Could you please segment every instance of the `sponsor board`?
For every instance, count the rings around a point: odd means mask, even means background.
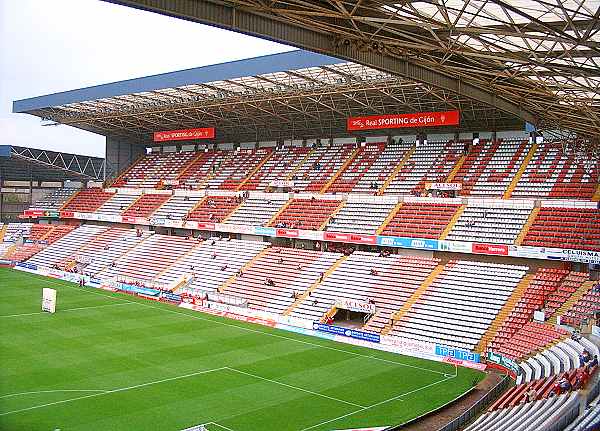
[[[342,309],[359,312],[370,314],[374,314],[376,311],[376,305],[368,302],[344,298],[338,298],[335,302],[335,307]]]
[[[293,238],[297,238],[301,235],[299,235],[299,230],[295,229],[276,228],[276,236],[279,237]]]
[[[218,224],[215,226],[217,231],[233,233],[248,234],[254,234],[254,227],[249,225],[233,224]]]
[[[499,255],[508,256],[508,245],[497,244],[477,243],[472,243],[472,253],[477,254]]]
[[[426,182],[425,184],[425,188],[426,190],[430,190],[455,191],[462,190],[462,183],[440,183]]]
[[[510,359],[492,351],[488,351],[486,358],[488,361],[510,371],[516,375],[520,375],[521,370],[517,363]]]
[[[323,234],[323,240],[326,241],[339,242],[343,242],[361,244],[370,244],[374,245],[377,244],[377,236],[373,235],[365,235],[349,233],[342,233],[326,231]]]
[[[405,248],[421,249],[430,250],[438,250],[438,240],[423,239],[409,238],[400,237],[382,236],[377,236],[377,244],[383,246]]]
[[[175,294],[171,292],[162,292],[160,296],[160,298],[170,302],[179,303],[183,300],[182,299],[181,295]]]
[[[480,362],[480,354],[457,348],[453,348],[437,344],[435,346],[435,354],[438,356],[447,357],[455,359],[478,363]]]
[[[266,236],[276,236],[276,228],[262,227],[255,226],[254,229],[254,233],[255,235]]]
[[[571,261],[586,263],[600,263],[600,251],[584,250],[565,249],[551,248],[546,248],[546,254],[547,258],[551,259]]]
[[[430,127],[437,126],[447,126],[458,125],[460,121],[460,115],[458,110],[453,111],[435,112],[427,112],[404,114],[399,114],[381,115],[358,117],[351,117],[347,119],[347,130],[350,131],[379,129],[398,128]]]
[[[445,251],[463,253],[467,253],[472,254],[472,243],[470,242],[450,241],[442,240],[438,242],[438,251]]]
[[[207,139],[211,139],[215,137],[215,128],[211,127],[206,128],[182,129],[177,130],[165,131],[154,132],[153,139],[154,137],[154,142],[158,142],[173,141],[184,140]]]
[[[295,183],[293,182],[295,181],[279,180],[272,180],[274,181],[270,181],[269,185],[270,187],[289,188],[293,188]]]
[[[33,271],[37,271],[38,270],[38,266],[35,264],[33,264],[25,262],[17,262],[16,265],[16,267],[26,269]]]
[[[365,341],[376,343],[380,343],[380,335],[378,334],[368,332],[360,331],[352,329],[329,325],[318,323],[320,322],[313,322],[313,329],[316,331],[324,332]]]

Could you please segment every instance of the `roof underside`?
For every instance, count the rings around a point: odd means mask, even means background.
[[[104,173],[104,159],[67,153],[12,146],[0,146],[0,179],[7,181],[28,181],[57,182],[67,180],[102,180]]]
[[[15,111],[26,112],[56,123],[69,125],[104,135],[123,138],[147,144],[154,131],[193,127],[215,126],[217,133],[217,141],[226,142],[335,136],[346,135],[346,119],[351,116],[393,113],[439,111],[457,109],[461,111],[461,130],[523,130],[523,120],[493,107],[447,91],[400,77],[365,66],[306,52],[298,51],[208,67],[230,66],[219,70],[229,78],[205,81],[217,75],[204,73],[206,67],[154,77],[142,78],[132,85],[129,81],[27,100],[15,102]],[[247,64],[267,59],[272,67],[261,69],[269,72],[248,76],[238,76],[242,71],[248,72]],[[287,70],[288,64],[303,64],[309,66],[293,70]],[[60,100],[71,102],[47,107],[50,102]],[[97,99],[87,100],[90,94],[106,95]],[[179,83],[184,85],[162,88],[166,83]],[[430,131],[452,132],[456,129],[444,128]],[[142,91],[126,93],[125,89],[134,87]],[[176,79],[181,73],[186,75],[184,79]],[[225,71],[233,69],[237,75]]]
[[[183,2],[166,2],[158,0],[105,0],[226,28],[349,60],[410,79],[409,84],[417,82],[427,84],[420,94],[438,99],[442,88],[442,98],[456,103],[459,97],[474,100],[534,123],[541,129],[567,129],[583,136],[600,137],[600,0],[460,0],[432,1],[322,0],[308,2],[303,0],[191,0]]]

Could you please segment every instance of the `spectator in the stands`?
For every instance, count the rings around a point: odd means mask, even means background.
[[[184,201],[189,201],[189,196],[186,195],[184,198]]]
[[[299,263],[297,266],[297,270],[302,270],[302,265]]]
[[[581,339],[581,335],[579,331],[576,329],[572,332],[571,338],[575,341],[579,341]]]
[[[590,370],[597,366],[598,364],[598,359],[597,355],[594,355],[594,356],[589,362],[587,365]]]
[[[377,270],[373,268],[371,268],[370,271],[370,275],[377,276],[378,274]]]
[[[324,274],[322,271],[320,274],[319,282],[322,282],[324,278]]]
[[[317,306],[318,305],[318,301],[319,300],[315,299],[313,301],[313,306]]]
[[[538,394],[535,388],[531,387],[527,393],[527,401],[530,402],[537,400]]]
[[[242,277],[243,275],[243,270],[241,269],[239,269],[237,273],[238,278],[239,277]]]
[[[558,383],[561,391],[561,393],[567,392],[571,390],[572,388],[571,382],[564,376],[563,376]]]
[[[227,264],[223,264],[225,265],[221,266],[220,270],[223,272],[228,268],[228,265]]]
[[[558,395],[559,395],[570,390],[571,388],[571,384],[569,380],[563,375],[554,385],[552,389],[551,396]]]
[[[283,258],[281,256],[278,261],[278,264],[282,265],[284,262]]]
[[[216,259],[217,255],[217,253],[215,252],[213,252],[212,257],[212,259]]]
[[[587,376],[585,372],[581,370],[578,370],[575,376],[575,378],[573,384],[573,390],[578,390],[580,389],[584,386],[585,382]]]

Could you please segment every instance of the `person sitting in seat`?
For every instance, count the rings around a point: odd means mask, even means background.
[[[554,385],[553,390],[554,395],[559,395],[566,392],[570,391],[572,388],[570,381],[564,376],[560,378],[560,380]]]
[[[585,371],[581,369],[577,371],[573,385],[573,390],[577,390],[581,389],[584,385],[587,378],[587,373],[586,375]]]
[[[280,257],[278,261],[278,264],[281,265],[285,262],[284,261],[282,257]]]
[[[265,284],[269,286],[275,286],[275,284],[273,280],[269,277],[267,277],[265,281]]]
[[[586,366],[589,371],[591,371],[594,367],[598,366],[598,359],[597,355],[593,355],[595,356],[588,362]]]
[[[221,266],[220,270],[223,272],[227,269],[228,265],[226,264],[222,266]]]
[[[212,257],[212,259],[216,259],[217,255],[217,253],[215,252],[213,252]]]
[[[371,268],[370,273],[371,275],[376,276],[378,275],[377,269],[376,271],[374,268]]]
[[[536,400],[537,400],[538,394],[536,390],[532,386],[527,393],[527,402],[532,402]]]

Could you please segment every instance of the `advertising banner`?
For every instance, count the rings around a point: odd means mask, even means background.
[[[548,259],[571,261],[587,263],[600,263],[600,251],[584,250],[565,249],[553,248],[546,248],[545,253]]]
[[[163,299],[170,302],[178,303],[182,302],[182,298],[181,295],[175,294],[171,292],[162,292],[160,296],[162,300]]]
[[[329,325],[318,323],[320,322],[313,322],[313,328],[314,330],[347,337],[371,342],[376,343],[380,343],[380,335],[378,334],[360,331],[352,329]]]
[[[508,245],[496,244],[476,243],[472,243],[472,253],[478,254],[499,255],[508,256]]]
[[[373,235],[365,235],[349,233],[344,233],[332,232],[325,231],[323,234],[323,241],[344,242],[362,244],[370,244],[374,245],[377,244],[377,236]]]
[[[276,228],[262,227],[255,226],[254,229],[254,233],[255,235],[266,236],[276,236]]]
[[[293,188],[294,186],[294,181],[282,180],[274,180],[269,182],[269,186],[272,187],[289,188]]]
[[[215,138],[215,128],[210,127],[208,128],[182,129],[178,130],[164,131],[154,132],[154,142],[176,141],[181,140],[209,139]]]
[[[496,364],[508,370],[513,372],[517,377],[521,372],[521,370],[517,363],[510,359],[500,354],[489,351],[487,354],[487,360],[492,363]]]
[[[426,182],[425,185],[425,189],[428,190],[432,190],[453,191],[458,191],[462,189],[462,183],[440,183]]]
[[[437,356],[448,357],[457,359],[476,363],[480,362],[480,354],[471,352],[470,351],[457,348],[449,347],[437,344],[436,343],[435,349],[435,353]]]
[[[338,298],[335,302],[335,306],[340,309],[348,310],[370,314],[374,314],[376,312],[376,308],[375,304],[357,300],[344,298]]]
[[[438,250],[438,240],[423,239],[407,238],[400,237],[378,236],[377,239],[377,244],[383,246],[406,248],[422,249],[429,250]]]
[[[299,236],[299,231],[296,229],[289,229],[277,228],[276,231],[276,236],[280,237],[293,238],[298,238]]]
[[[458,125],[460,121],[460,115],[458,110],[452,111],[414,113],[406,114],[377,115],[373,116],[357,117],[351,117],[347,119],[347,131],[353,131],[378,129],[401,128],[435,127],[436,126],[449,126]]]

